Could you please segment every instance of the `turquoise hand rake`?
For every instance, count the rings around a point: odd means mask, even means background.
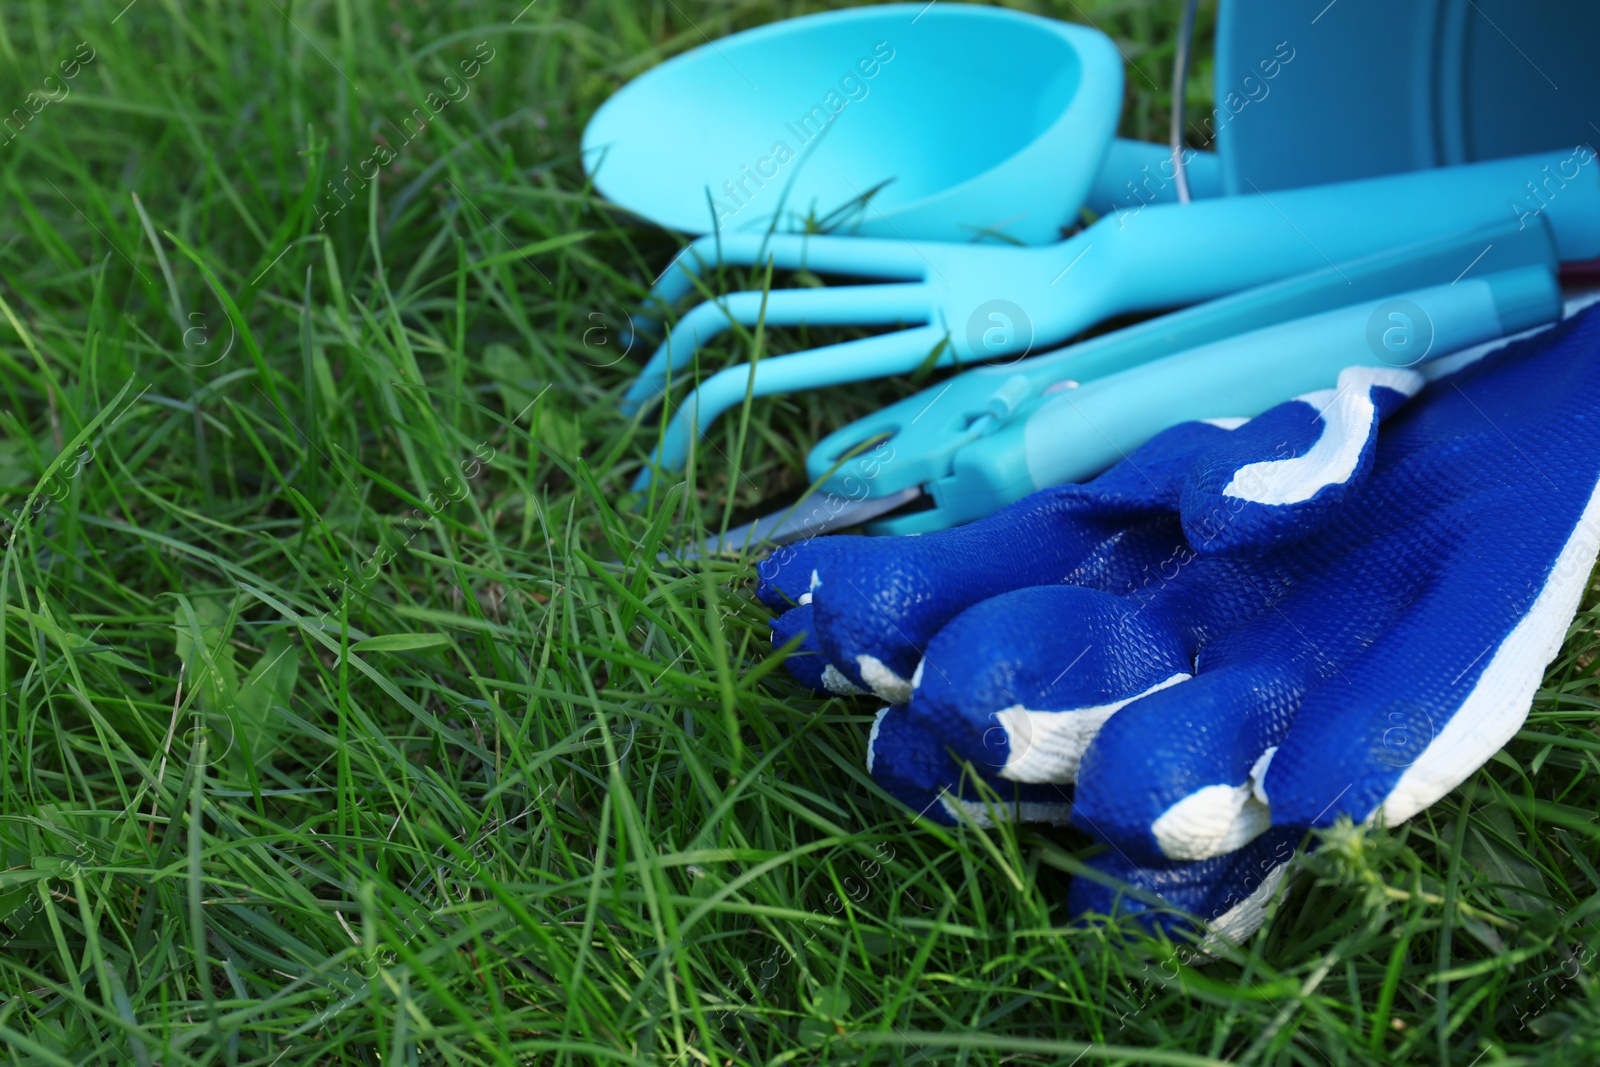
[[[745,325],[903,325],[898,331],[717,371],[679,405],[636,488],[650,484],[653,468],[680,470],[697,435],[746,396],[819,388],[910,372],[932,356],[938,365],[989,362],[1056,345],[1115,314],[1181,306],[1390,248],[1432,240],[1522,216],[1542,215],[1551,227],[1561,260],[1574,261],[1600,254],[1600,221],[1589,187],[1600,184],[1591,156],[1573,179],[1583,189],[1545,202],[1530,198],[1526,188],[1556,167],[1571,169],[1572,150],[1335,184],[1145,208],[1136,214],[1106,217],[1063,243],[1035,248],[824,236],[732,235],[699,238],[681,253],[654,288],[654,298],[669,305],[691,292],[696,276],[721,261],[885,279],[886,283],[817,290],[735,293],[692,309],[675,325],[624,399],[630,411],[663,393],[674,374],[691,364],[696,350],[735,322]]]

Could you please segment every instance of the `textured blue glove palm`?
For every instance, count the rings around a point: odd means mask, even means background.
[[[917,538],[815,538],[762,563],[759,596],[775,610],[774,643],[801,640],[788,665],[799,679],[829,692],[871,692],[889,703],[874,723],[867,760],[875,781],[929,818],[1070,820],[1111,847],[1093,865],[1237,936],[1260,922],[1261,909],[1304,831],[1347,817],[1396,825],[1432,804],[1478,768],[1516,733],[1585,589],[1600,530],[1600,307],[1427,385],[1414,370],[1350,368],[1334,390],[1293,400],[1244,423],[1185,423],[1161,434],[1093,482],[1046,490],[969,526]],[[1112,910],[1114,890],[1079,878],[1070,903],[1074,912]]]

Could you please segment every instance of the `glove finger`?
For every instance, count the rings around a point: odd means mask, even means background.
[[[1040,494],[968,526],[914,538],[832,538],[838,547],[814,549],[784,564],[771,583],[773,588],[798,589],[797,570],[805,571],[820,643],[832,665],[852,683],[894,704],[910,698],[910,677],[934,634],[965,608],[1010,590],[1079,580],[1131,586],[1143,569],[1172,554],[1182,537],[1174,516],[1157,514],[1131,520],[1100,514],[1099,505],[1077,485]]]
[[[1375,459],[1380,422],[1420,389],[1424,380],[1416,371],[1358,366],[1341,371],[1336,388],[1311,393],[1280,405],[1240,425],[1228,439],[1214,446],[1194,464],[1184,485],[1180,504],[1184,529],[1190,544],[1201,553],[1259,554],[1305,538],[1319,530],[1366,477]]]
[[[1181,687],[1156,692],[1131,703],[1106,724],[1082,759],[1074,823],[1141,864],[1207,859],[1240,848],[1269,827],[1270,809],[1253,793],[1251,769],[1264,751],[1281,738],[1304,691],[1274,665],[1236,665],[1204,672]]]
[[[1192,672],[1194,636],[1160,610],[1141,610],[1135,601],[1079,586],[1057,585],[1019,590],[993,598],[963,612],[936,636],[914,678],[915,688],[909,708],[912,718],[967,761],[1010,781],[1068,783],[1076,777],[1080,757],[1098,730],[1119,708],[1143,695],[1185,681]]]
[[[1088,865],[1127,887],[1111,886],[1087,877],[1075,878],[1068,892],[1068,907],[1073,916],[1133,914],[1148,928],[1174,932],[1194,929],[1184,914],[1204,920],[1212,935],[1238,944],[1259,928],[1294,855],[1299,832],[1272,829],[1236,852],[1204,860],[1177,864],[1141,865],[1114,848],[1088,861]],[[1167,907],[1159,906],[1142,897],[1152,895],[1161,899]]]
[[[961,765],[952,757],[949,748],[903,707],[886,707],[879,712],[868,740],[867,767],[877,783],[916,814],[949,826],[965,820],[988,827],[998,820],[1065,824],[1071,815],[1071,790],[1048,784],[1024,784],[1007,781],[976,768],[963,776]]]
[[[870,540],[861,536],[844,535],[828,537],[816,537],[779,548],[756,565],[758,580],[756,595],[763,604],[778,612],[793,606],[809,604],[813,585],[820,570],[825,569],[830,561],[842,555],[847,557],[856,545]]]
[[[816,691],[838,695],[860,695],[863,691],[853,685],[831,666],[816,639],[813,606],[808,603],[790,609],[772,620],[771,627],[773,648],[780,648],[797,638],[801,641],[788,655],[784,663],[786,670],[798,681]]]

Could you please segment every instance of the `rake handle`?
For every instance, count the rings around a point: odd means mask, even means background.
[[[1136,214],[1106,217],[1091,227],[1093,244],[1105,246],[1119,311],[1178,306],[1244,289],[1285,275],[1320,268],[1390,248],[1431,240],[1506,221],[1532,227],[1542,218],[1550,227],[1562,262],[1584,260],[1600,255],[1600,166],[1590,149],[1580,148],[1489,162],[1267,193],[1259,192],[1181,205],[1152,205]]]

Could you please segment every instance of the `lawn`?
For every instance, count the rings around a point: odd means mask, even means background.
[[[719,424],[685,481],[642,497],[627,491],[659,429],[653,416],[625,419],[616,404],[638,363],[618,328],[680,239],[611,210],[586,187],[577,149],[584,121],[612,90],[661,59],[722,34],[822,6],[757,0],[0,0],[0,500],[6,536],[0,570],[0,1036],[15,1062],[60,1064],[607,1063],[1467,1064],[1600,1062],[1600,748],[1595,597],[1589,596],[1520,736],[1466,785],[1404,828],[1342,834],[1300,868],[1266,928],[1237,951],[1204,966],[1130,930],[1069,924],[1065,885],[1092,845],[1071,832],[914,826],[862,767],[870,703],[809,696],[777,668],[747,559],[667,566],[658,550],[720,528],[772,494],[804,489],[804,449],[821,434],[932,379],[758,401]],[[1031,0],[1018,5],[1102,27],[1131,62],[1123,133],[1158,140],[1166,130],[1175,2]],[[809,346],[817,330],[732,333],[705,358],[726,364]],[[1209,107],[1209,61],[1196,63],[1188,93],[1197,114]]]

